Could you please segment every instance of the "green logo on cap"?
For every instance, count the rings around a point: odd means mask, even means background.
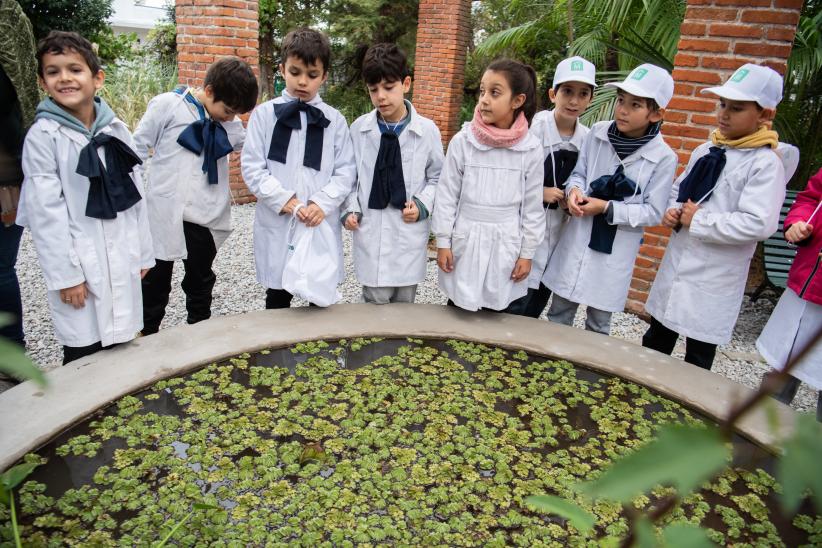
[[[582,71],[583,69],[583,63],[580,61],[572,61],[571,66],[571,71]]]
[[[749,69],[739,68],[733,75],[731,79],[732,82],[736,83],[740,82],[745,79],[745,78],[749,73]]]
[[[643,68],[639,68],[634,70],[630,77],[634,80],[640,80],[644,78],[648,72],[648,70]]]

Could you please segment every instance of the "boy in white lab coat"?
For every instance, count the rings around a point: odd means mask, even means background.
[[[614,111],[614,121],[599,122],[592,127],[585,140],[575,168],[566,185],[567,201],[572,218],[564,230],[542,280],[554,294],[547,319],[571,326],[579,303],[587,306],[586,329],[609,335],[611,313],[623,310],[631,280],[635,258],[641,242],[644,227],[657,225],[662,218],[675,171],[677,157],[658,133],[664,110],[673,94],[673,79],[663,68],[645,63],[633,70],[623,82],[605,84],[617,88],[618,95]]]
[[[530,128],[530,133],[539,139],[543,145],[544,165],[543,202],[546,216],[545,237],[536,252],[529,278],[527,295],[511,303],[506,311],[537,318],[541,315],[551,297],[551,292],[543,281],[549,260],[555,249],[569,216],[564,204],[565,196],[565,184],[576,164],[583,141],[589,131],[588,127],[579,122],[579,118],[589,105],[595,88],[595,66],[581,57],[573,56],[560,62],[556,68],[549,97],[554,106],[552,110],[539,112],[535,115]]]
[[[22,163],[25,178],[21,193],[17,223],[30,228],[48,290],[48,301],[57,338],[64,348],[64,364],[88,355],[103,348],[133,339],[142,326],[140,279],[154,263],[141,180],[132,170],[141,162],[132,149],[132,137],[125,125],[96,93],[103,85],[104,75],[90,42],[73,32],[53,31],[38,44],[37,55],[40,85],[49,96],[38,105],[35,121],[25,140]]]
[[[250,190],[257,198],[254,227],[254,248],[257,278],[266,289],[266,308],[288,308],[293,297],[282,285],[283,272],[288,251],[288,234],[291,215],[296,210],[297,219],[309,227],[316,227],[322,222],[329,222],[336,234],[341,266],[342,252],[340,206],[351,191],[356,177],[356,166],[347,123],[341,113],[324,102],[318,94],[319,89],[326,80],[330,59],[330,45],[327,37],[314,29],[303,28],[289,32],[283,42],[280,69],[287,84],[282,96],[258,106],[250,117],[246,142],[241,157],[243,177]],[[339,267],[338,280],[343,280],[344,272]]]
[[[229,184],[229,152],[242,149],[245,133],[242,122],[237,116],[251,110],[256,103],[258,92],[257,80],[250,66],[239,58],[225,57],[209,66],[201,89],[183,86],[174,91],[159,95],[151,100],[134,134],[136,150],[148,167],[146,197],[156,265],[143,280],[143,335],[158,332],[169,299],[174,261],[182,259],[186,271],[181,286],[186,295],[187,323],[191,324],[211,318],[212,289],[217,279],[211,267],[218,249],[230,233],[231,199]]]
[[[769,123],[782,96],[782,77],[771,68],[747,63],[736,71],[724,85],[701,91],[719,97],[718,128],[711,135],[711,140],[695,149],[685,170],[673,185],[662,224],[674,229],[645,307],[652,317],[650,327],[643,337],[643,345],[670,355],[680,333],[686,337],[685,361],[706,369],[711,369],[717,345],[729,342],[741,305],[750,261],[758,241],[766,239],[777,229],[780,209],[784,200],[786,179],[782,160],[777,153],[778,134],[770,129]]]
[[[375,110],[358,118],[351,126],[351,135],[357,162],[358,184],[346,201],[342,220],[346,229],[353,231],[354,265],[357,278],[363,285],[363,300],[370,303],[414,302],[417,284],[423,281],[426,275],[427,245],[437,183],[444,158],[440,133],[433,121],[419,115],[404,95],[410,90],[411,81],[404,53],[394,44],[378,44],[368,49],[363,62],[362,74]]]

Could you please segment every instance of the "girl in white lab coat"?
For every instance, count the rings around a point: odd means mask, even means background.
[[[541,144],[527,129],[535,110],[536,77],[532,68],[512,60],[498,60],[489,65],[482,77],[479,98],[473,118],[450,142],[437,190],[433,226],[437,240],[440,287],[452,303],[464,309],[473,311],[483,308],[500,311],[527,293],[527,281],[534,255],[544,236],[545,216],[542,204],[543,160]]]
[[[41,85],[49,95],[37,108],[36,120],[26,138],[23,154],[24,183],[22,187],[17,223],[30,228],[48,290],[48,301],[57,338],[64,347],[64,364],[109,346],[133,339],[142,326],[141,278],[154,263],[152,244],[140,179],[132,171],[140,161],[134,152],[131,135],[125,125],[95,93],[103,84],[104,75],[89,42],[75,33],[54,31],[39,43],[37,55]]]
[[[362,74],[375,110],[358,118],[351,126],[351,135],[357,164],[358,184],[346,201],[342,222],[346,228],[353,231],[354,268],[357,278],[363,285],[364,302],[383,304],[393,302],[414,302],[417,286],[426,276],[427,246],[436,188],[443,162],[443,153],[440,133],[434,122],[418,114],[410,102],[404,99],[411,85],[405,54],[394,44],[378,44],[368,49],[363,62]]]

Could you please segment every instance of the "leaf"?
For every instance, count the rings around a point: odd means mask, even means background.
[[[672,485],[678,489],[680,495],[684,496],[710,477],[726,464],[730,452],[716,427],[700,428],[682,425],[669,425],[660,429],[656,439],[632,453],[617,461],[598,478],[575,486],[577,491],[593,498],[602,498],[629,503],[635,496],[648,491],[657,485]]]
[[[198,510],[207,510],[211,509],[215,510],[219,510],[221,509],[217,506],[204,503],[193,503],[193,509]]]
[[[0,476],[0,483],[8,490],[12,490],[30,475],[33,470],[40,464],[36,463],[25,463],[23,464],[17,465],[9,469]]]
[[[636,542],[632,545],[636,548],[656,548],[658,545],[653,525],[647,518],[641,517],[634,525],[634,529]]]
[[[42,387],[46,386],[46,380],[41,370],[35,366],[31,360],[27,357],[24,351],[20,346],[5,339],[0,339],[0,372],[7,374],[20,379],[32,380]]]
[[[668,525],[662,532],[665,548],[713,548],[715,545],[709,538],[704,530],[698,526],[688,523],[681,522]]]
[[[777,463],[777,477],[783,488],[782,499],[783,508],[787,514],[791,514],[796,511],[802,499],[805,489],[811,489],[813,496],[813,500],[818,511],[822,511],[822,476],[819,472],[818,458],[822,453],[822,430],[812,415],[801,415],[797,422],[795,434],[784,445],[784,455]]]
[[[525,501],[537,509],[543,511],[555,514],[568,520],[575,529],[584,534],[591,530],[596,521],[595,517],[574,503],[562,498],[550,495],[528,496]]]

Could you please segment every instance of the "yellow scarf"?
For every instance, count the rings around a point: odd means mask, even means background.
[[[723,145],[732,148],[757,148],[763,146],[769,146],[773,149],[777,149],[779,136],[777,132],[772,130],[767,125],[762,125],[754,132],[738,139],[732,140],[725,138],[719,130],[715,129],[711,134],[711,140],[714,145]]]

